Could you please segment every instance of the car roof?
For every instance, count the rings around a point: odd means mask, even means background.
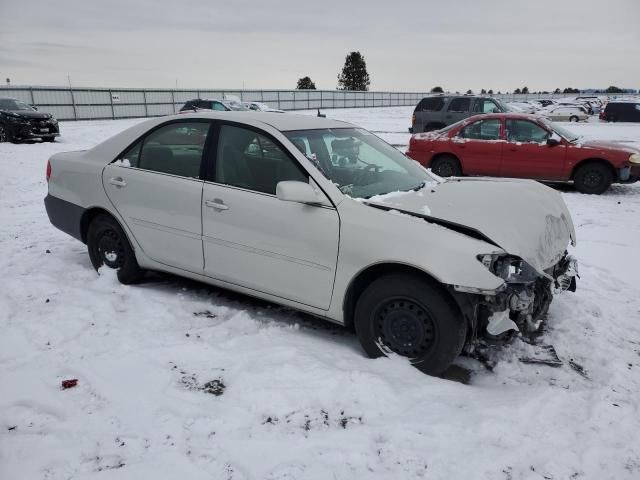
[[[505,113],[496,113],[478,114],[467,118],[468,122],[475,121],[481,119],[524,119],[528,120],[537,119],[541,119],[545,117],[543,115],[522,113],[509,112]]]
[[[304,115],[289,113],[283,116],[281,113],[253,111],[244,111],[208,112],[209,111],[177,115],[173,116],[180,119],[193,118],[214,119],[235,121],[241,123],[246,123],[247,121],[258,122],[269,125],[278,130],[284,131],[335,128],[354,128],[355,126],[347,122],[319,117],[312,115]],[[165,120],[169,120],[171,116],[167,117],[161,117]]]

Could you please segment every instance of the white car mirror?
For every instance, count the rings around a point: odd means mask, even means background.
[[[561,137],[555,132],[553,132],[549,137],[547,140],[547,144],[550,146],[555,146],[561,143]]]
[[[308,204],[327,204],[324,200],[309,183],[297,181],[280,181],[276,187],[276,195],[279,200]]]

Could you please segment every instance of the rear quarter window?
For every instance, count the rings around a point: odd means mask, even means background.
[[[432,98],[425,98],[420,102],[416,108],[416,111],[440,111],[444,105],[444,97],[434,97]]]

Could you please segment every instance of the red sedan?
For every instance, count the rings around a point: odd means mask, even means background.
[[[628,183],[640,179],[640,150],[612,142],[596,141],[582,141],[580,137],[540,116],[521,114],[505,113],[476,115],[438,131],[415,134],[411,138],[407,155],[441,176],[476,175],[533,179],[557,182],[573,182],[578,190],[584,193],[601,194],[613,183]]]

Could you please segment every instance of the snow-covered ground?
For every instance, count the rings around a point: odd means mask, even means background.
[[[468,384],[424,376],[398,358],[366,359],[353,334],[289,310],[194,282],[163,275],[136,286],[120,286],[109,271],[99,277],[92,268],[84,245],[51,227],[43,207],[45,162],[52,153],[89,147],[140,120],[62,123],[63,136],[56,144],[0,145],[0,479],[364,479],[640,479],[640,185],[616,186],[602,196],[581,195],[566,187],[562,192],[576,223],[581,274],[577,293],[558,296],[551,307],[544,341],[554,345],[564,365],[558,368],[520,363],[517,358],[526,348],[517,343],[503,350],[493,373],[471,358],[459,362],[472,373]],[[337,110],[322,112],[368,127],[397,146],[407,145],[411,108]],[[568,126],[586,136],[640,143],[640,125],[587,124]],[[60,381],[77,377],[79,386],[62,391]],[[584,376],[569,365],[570,360],[587,371]]]

